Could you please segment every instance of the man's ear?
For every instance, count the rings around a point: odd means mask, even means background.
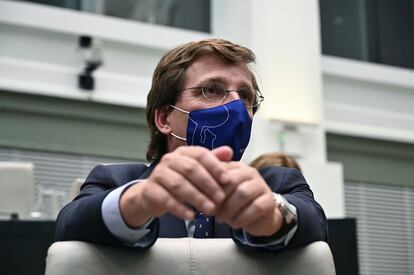
[[[169,135],[171,131],[171,126],[169,120],[169,116],[171,112],[171,109],[167,106],[162,106],[164,107],[157,108],[155,111],[155,117],[154,117],[156,128],[157,126],[158,131],[165,135]]]

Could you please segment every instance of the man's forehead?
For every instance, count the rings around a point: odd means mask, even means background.
[[[244,62],[232,62],[223,60],[220,56],[213,54],[206,54],[208,55],[203,55],[195,59],[189,66],[189,67],[200,66],[214,66],[231,67],[235,66],[238,67],[247,68],[247,64]]]
[[[234,63],[232,64],[223,62],[218,56],[212,55],[203,56],[194,61],[186,70],[185,75],[184,83],[191,81],[201,82],[206,81],[213,80],[217,80],[223,82],[233,79],[251,84],[252,80],[250,71],[247,65],[243,62]]]

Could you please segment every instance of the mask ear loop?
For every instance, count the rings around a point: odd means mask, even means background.
[[[184,113],[188,114],[191,113],[180,108],[173,105],[169,104],[169,106],[175,109]]]
[[[186,141],[186,139],[175,134],[171,132],[170,134],[174,137],[180,140],[185,141]]]
[[[169,104],[169,106],[175,109],[184,113],[188,114],[191,113],[180,108],[173,105]],[[170,134],[174,137],[178,139],[183,141],[187,141],[186,138],[181,137],[171,132]]]

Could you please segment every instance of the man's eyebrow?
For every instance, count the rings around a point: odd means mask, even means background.
[[[199,82],[195,85],[193,86],[202,86],[209,83],[214,82],[223,83],[221,84],[225,84],[227,83],[227,79],[223,77],[219,76],[215,76],[213,77],[209,77]],[[239,85],[244,87],[245,86],[251,88],[252,88],[252,83],[251,83],[247,81],[242,81]]]

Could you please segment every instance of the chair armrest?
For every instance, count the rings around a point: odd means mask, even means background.
[[[247,252],[238,248],[231,239],[204,239],[182,238],[172,239],[160,238],[151,249],[143,251],[137,251],[82,242],[72,241],[54,243],[49,249],[46,264],[46,275],[53,275],[60,274],[65,275],[74,274],[78,275],[89,274],[103,275],[110,274],[236,274],[240,275],[247,274],[279,274],[288,275],[299,274],[334,275],[335,271],[332,255],[328,245],[323,242],[315,242],[305,247],[276,254],[271,252]]]

